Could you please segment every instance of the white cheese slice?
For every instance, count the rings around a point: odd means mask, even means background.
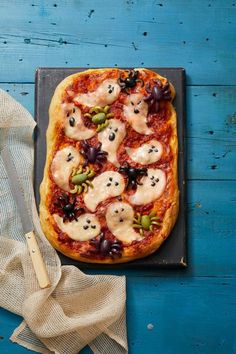
[[[117,151],[119,146],[123,140],[126,134],[125,124],[120,121],[121,120],[115,119],[110,119],[109,121],[109,125],[102,131],[98,134],[98,139],[102,144],[102,150],[107,152],[108,153],[107,160],[112,163],[117,167],[119,166],[119,163],[117,159]]]
[[[129,204],[121,202],[116,202],[109,205],[107,209],[106,215],[106,219],[107,225],[109,229],[116,238],[125,243],[130,243],[135,240],[141,240],[142,238],[140,234],[133,229],[133,225],[134,211],[132,207]]]
[[[112,104],[118,97],[121,90],[120,86],[118,85],[117,80],[113,79],[107,79],[102,82],[95,91],[86,93],[87,94],[78,94],[74,99],[75,102],[82,104],[89,107],[98,106],[104,106]]]
[[[88,128],[85,126],[81,116],[81,110],[78,108],[74,108],[71,113],[71,114],[65,117],[65,122],[64,126],[65,134],[68,137],[72,139],[79,140],[84,140],[89,139],[95,135],[97,131]]]
[[[63,218],[56,214],[53,215],[55,221],[60,229],[61,230],[68,235],[71,239],[81,241],[86,241],[91,239],[95,237],[99,234],[101,230],[101,226],[96,216],[92,214],[88,213],[86,213],[78,217],[77,221],[75,220],[74,220],[70,222],[63,222]]]
[[[125,187],[125,183],[123,178],[118,172],[112,171],[106,171],[93,179],[92,183],[95,188],[90,188],[84,197],[84,201],[87,208],[93,212],[95,211],[98,204],[108,198],[118,196],[124,191]]]
[[[129,197],[129,200],[132,204],[137,205],[141,205],[150,203],[154,201],[160,197],[164,191],[166,184],[166,176],[164,172],[162,170],[158,169],[148,169],[148,175],[141,178],[140,183],[141,181],[142,185],[138,185],[135,193]]]
[[[65,191],[70,191],[69,180],[73,167],[77,167],[80,162],[81,158],[79,153],[75,148],[71,146],[68,146],[58,151],[57,152],[52,162],[51,167],[52,176],[55,182],[59,187]]]
[[[148,104],[143,100],[143,96],[140,92],[136,94],[132,94],[128,96],[125,102],[125,104],[123,108],[124,114],[125,117],[134,130],[140,134],[149,135],[153,133],[153,130],[151,129],[147,126]]]
[[[134,148],[126,147],[126,151],[130,158],[134,161],[140,164],[145,165],[151,164],[157,162],[161,157],[163,150],[162,144],[156,140],[152,140],[148,142],[143,144],[139,147],[138,148]]]

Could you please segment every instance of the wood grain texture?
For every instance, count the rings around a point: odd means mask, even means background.
[[[127,312],[128,334],[130,349],[130,354],[140,354],[147,353],[154,354],[163,352],[167,354],[180,354],[187,353],[207,354],[211,353],[218,354],[235,353],[235,340],[231,326],[236,320],[236,314],[234,310],[236,303],[233,295],[236,288],[235,278],[197,278],[187,279],[183,276],[165,278],[129,277],[127,292],[128,296],[127,301],[128,314]],[[0,318],[1,334],[4,338],[0,342],[1,354],[10,353],[19,354],[29,352],[9,342],[8,337],[11,332],[20,321],[19,317],[2,310]],[[85,349],[80,354],[91,353],[89,349]]]
[[[0,5],[0,83],[0,87],[6,90],[33,113],[34,91],[34,70],[41,66],[89,67],[98,66],[144,66],[185,67],[187,75],[187,134],[188,204],[189,267],[186,271],[127,272],[128,293],[127,313],[130,354],[156,353],[175,354],[236,354],[235,329],[235,299],[236,287],[235,280],[236,264],[235,260],[236,232],[236,88],[236,56],[235,43],[236,23],[235,19],[236,3],[232,0],[177,0],[121,0],[117,3],[106,0],[69,1],[45,0],[1,0]],[[0,353],[30,353],[25,349],[11,343],[8,338],[22,319],[0,308]],[[90,350],[86,348],[81,354],[89,354]],[[155,326],[151,330],[146,329],[148,324]]]
[[[34,71],[37,66],[99,67],[106,66],[144,66],[148,67],[157,66],[173,67],[178,66],[185,67],[188,74],[188,84],[236,84],[235,53],[232,46],[235,39],[236,23],[234,19],[236,9],[234,1],[208,0],[195,1],[183,0],[152,0],[122,0],[118,2],[112,2],[108,0],[85,1],[27,0],[2,0],[0,5],[1,17],[0,56],[1,65],[0,70],[0,81],[9,82],[34,82]]]

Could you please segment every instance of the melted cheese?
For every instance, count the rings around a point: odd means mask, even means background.
[[[161,157],[163,150],[162,144],[156,140],[152,140],[147,143],[144,144],[137,148],[132,148],[126,147],[126,151],[130,158],[134,161],[143,165],[146,165],[154,163],[158,161]]]
[[[81,115],[81,113],[80,109],[76,108],[74,113],[72,110],[72,113],[68,116],[66,115],[65,119],[65,123],[64,127],[65,131],[65,135],[72,139],[79,140],[84,140],[89,139],[95,135],[96,131],[88,128],[84,125]]]
[[[130,243],[135,240],[141,240],[142,238],[139,233],[136,232],[133,228],[133,223],[134,213],[133,209],[129,204],[121,202],[117,202],[110,204],[107,210],[106,215],[106,219],[107,225],[109,229],[115,237],[121,241],[126,243]]]
[[[120,121],[121,120],[115,119],[110,119],[109,121],[109,125],[102,131],[98,134],[98,139],[102,144],[102,150],[106,151],[108,154],[107,158],[109,162],[113,163],[117,168],[119,164],[119,163],[117,159],[117,153],[116,155],[119,146],[123,140],[126,134],[125,124]]]
[[[143,177],[140,181],[143,185],[138,185],[135,193],[129,197],[129,200],[132,204],[137,205],[141,205],[150,203],[154,201],[160,197],[164,191],[166,184],[166,176],[164,172],[162,170],[158,169],[148,169],[148,175]]]
[[[88,192],[85,194],[84,199],[85,204],[88,209],[94,212],[98,204],[108,198],[118,196],[124,191],[125,187],[125,183],[123,178],[118,172],[110,171],[106,171],[93,179],[92,183],[95,188],[90,188]]]
[[[79,152],[73,147],[71,146],[67,146],[57,152],[52,162],[51,167],[52,176],[55,182],[59,187],[65,191],[70,191],[69,180],[73,167],[77,167],[81,160]]]
[[[77,95],[74,99],[76,102],[84,105],[90,107],[97,106],[104,106],[112,104],[118,97],[121,89],[117,82],[117,80],[111,79],[107,79],[102,82],[95,91]]]
[[[61,230],[68,235],[71,239],[81,241],[86,241],[91,239],[95,237],[99,234],[101,230],[101,226],[98,220],[95,215],[88,213],[86,213],[77,218],[77,220],[78,221],[74,220],[70,222],[63,222],[63,218],[56,214],[53,215],[55,221],[60,229]]]
[[[123,106],[124,115],[127,120],[134,130],[140,134],[149,135],[153,133],[153,130],[148,127],[147,124],[148,107],[147,103],[143,100],[143,96],[140,92],[136,94],[132,94],[127,97],[124,107]]]

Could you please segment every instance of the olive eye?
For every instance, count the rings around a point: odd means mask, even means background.
[[[74,109],[76,108],[73,108],[73,112],[74,114],[76,110]]]
[[[66,115],[68,118],[70,115],[70,113],[68,111]]]
[[[113,132],[118,132],[118,128],[117,128],[113,130],[115,131]]]
[[[131,104],[134,105],[134,104],[131,100]]]
[[[140,105],[142,101],[140,101],[139,100],[138,105]]]

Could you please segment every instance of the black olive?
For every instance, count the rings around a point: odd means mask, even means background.
[[[113,132],[109,134],[109,139],[110,141],[114,141],[115,139],[115,133]]]
[[[74,157],[73,157],[71,153],[69,153],[67,157],[66,161],[69,162],[72,160],[73,160]]]
[[[111,241],[109,240],[104,239],[101,243],[100,246],[100,251],[102,255],[106,255],[110,250],[111,246]]]
[[[111,253],[114,254],[118,254],[120,251],[120,249],[114,249],[112,246],[111,251]]]
[[[135,177],[136,177],[137,173],[136,169],[134,168],[130,168],[129,171],[129,175]]]
[[[72,212],[74,207],[73,204],[68,204],[63,207],[63,211],[66,213]]]
[[[120,244],[117,244],[113,243],[111,247],[113,251],[114,250],[120,250],[121,248]]]
[[[97,155],[97,151],[93,148],[90,148],[90,149],[87,155],[88,157],[89,162],[94,163],[96,160]]]
[[[86,230],[90,227],[88,225],[84,225],[83,228],[85,230]]]
[[[135,114],[138,114],[140,111],[139,110],[135,108],[134,111]]]
[[[136,84],[136,79],[134,78],[128,77],[125,81],[126,86],[131,88],[135,86]]]
[[[156,185],[155,182],[152,182],[151,185],[153,187]]]
[[[69,122],[70,126],[73,127],[74,127],[75,123],[75,118],[74,117],[70,117]]]
[[[92,229],[96,229],[96,225],[92,225],[91,227]]]

